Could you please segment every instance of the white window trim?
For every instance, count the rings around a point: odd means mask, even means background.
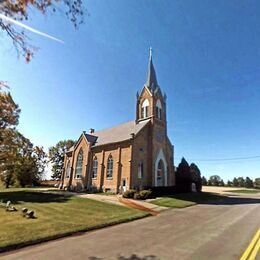
[[[92,179],[97,179],[98,171],[98,162],[97,157],[94,157],[93,161],[92,172]],[[94,173],[94,168],[95,170],[95,176]]]
[[[66,179],[70,178],[71,174],[71,169],[70,162],[68,162],[66,170]]]
[[[167,186],[168,186],[168,181],[167,183],[168,177],[168,165],[163,151],[161,147],[157,155],[157,157],[155,163],[155,167],[154,180],[155,186],[158,186],[157,180],[157,176],[158,164],[160,160],[162,160],[164,164],[164,181],[165,181],[164,185]]]
[[[112,179],[113,177],[113,173],[114,163],[112,155],[109,155],[108,160],[107,158],[107,163],[106,178],[108,179]],[[112,163],[112,167],[110,167],[111,165],[111,161]]]
[[[141,112],[142,116],[142,118],[147,118],[149,115],[149,103],[148,99],[145,99],[142,104]]]
[[[140,162],[138,165],[138,179],[143,179],[144,171],[144,166],[143,162]]]
[[[82,179],[83,164],[84,154],[82,149],[81,149],[78,154],[77,157],[76,163],[75,174],[75,179]],[[82,163],[79,167],[78,165],[78,162],[80,154],[82,154]],[[81,168],[80,175],[78,172],[77,174],[79,168]]]

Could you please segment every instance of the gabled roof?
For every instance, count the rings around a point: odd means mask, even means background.
[[[137,135],[150,121],[150,119],[146,120],[136,123],[136,121],[131,121],[114,127],[95,132],[93,135],[98,138],[97,139],[93,146],[98,146],[113,143],[115,143],[131,139],[132,138],[132,134]]]
[[[150,119],[147,119],[140,122],[136,123],[136,121],[132,121],[110,128],[99,131],[96,132],[92,134],[88,134],[84,132],[83,133],[75,144],[75,145],[71,147],[67,153],[72,152],[78,144],[80,140],[82,135],[84,135],[88,142],[92,144],[92,147],[95,147],[108,144],[116,143],[124,141],[129,140],[134,137],[131,135],[137,135],[150,121]]]

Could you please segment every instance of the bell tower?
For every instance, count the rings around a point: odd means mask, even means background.
[[[158,122],[160,124],[166,126],[166,94],[163,95],[157,80],[155,69],[153,63],[152,52],[152,48],[150,48],[149,60],[148,65],[147,79],[141,92],[137,93],[136,116],[136,123],[147,119],[151,119],[152,123]]]
[[[147,136],[149,144],[150,164],[149,168],[151,169],[152,177],[151,184],[154,186],[170,186],[173,182],[172,176],[173,154],[173,147],[171,144],[167,135],[166,103],[166,94],[163,95],[160,87],[158,83],[154,66],[153,61],[152,53],[152,49],[150,48],[147,77],[145,84],[140,93],[141,94],[137,93],[136,114],[136,124],[145,120],[150,120],[151,127],[149,135]]]

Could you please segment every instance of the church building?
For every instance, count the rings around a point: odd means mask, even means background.
[[[147,79],[140,93],[137,93],[136,108],[136,116],[135,120],[100,131],[96,131],[92,128],[88,133],[83,131],[75,145],[66,153],[65,158],[61,182],[61,187],[73,190],[108,191],[121,193],[129,189],[135,189],[139,190],[159,186],[175,186],[175,178],[173,156],[173,147],[167,135],[167,126],[166,95],[162,93],[160,86],[158,84],[152,58],[152,54],[150,49]]]

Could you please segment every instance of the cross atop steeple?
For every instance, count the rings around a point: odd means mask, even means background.
[[[155,71],[152,59],[152,49],[150,46],[149,55],[148,72],[147,76],[147,80],[145,84],[152,92],[158,87],[158,85]]]

